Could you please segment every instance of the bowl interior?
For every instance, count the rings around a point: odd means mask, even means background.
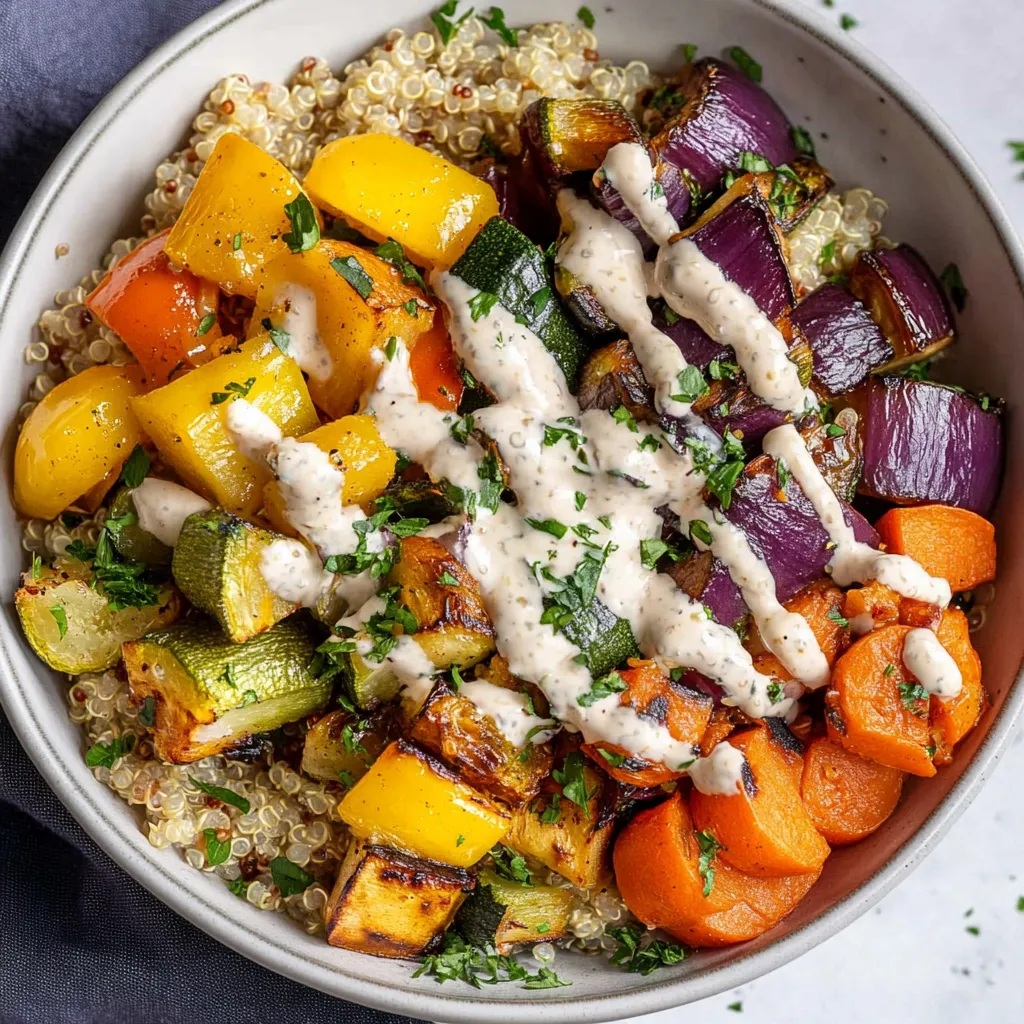
[[[131,810],[92,778],[83,761],[81,735],[65,714],[64,683],[36,661],[22,638],[9,596],[4,602],[0,690],[5,708],[29,752],[57,793],[106,850],[167,903],[227,944],[282,973],[340,996],[402,1012],[444,1020],[526,1022],[554,1003],[565,1021],[604,1020],[692,1001],[764,973],[826,938],[871,905],[926,851],[978,786],[996,756],[1022,700],[1018,692],[1001,715],[1022,658],[1024,635],[1013,620],[1024,601],[1022,534],[1007,512],[1020,507],[1022,482],[1014,407],[1024,395],[1024,366],[1016,356],[1024,344],[1024,308],[1013,243],[984,186],[972,179],[940,125],[919,122],[914,105],[855,44],[830,42],[830,29],[810,30],[788,4],[754,0],[622,0],[612,8],[598,7],[596,30],[604,55],[621,62],[641,58],[658,70],[672,70],[681,63],[680,43],[691,42],[710,55],[739,43],[764,66],[764,83],[795,122],[813,131],[820,157],[844,186],[865,185],[890,201],[885,235],[915,244],[937,270],[955,260],[971,292],[948,378],[1009,400],[1007,473],[999,511],[1000,572],[996,601],[978,641],[993,705],[946,769],[926,784],[909,784],[898,812],[869,840],[831,855],[819,883],[791,917],[762,939],[734,949],[703,953],[644,979],[619,971],[601,959],[559,955],[557,970],[573,986],[535,994],[513,984],[479,990],[410,978],[410,965],[348,953],[306,935],[281,915],[261,913],[231,895],[221,882],[194,871],[173,851],[158,852],[148,845]],[[102,106],[54,167],[8,248],[0,282],[0,354],[10,385],[0,396],[8,486],[17,412],[32,374],[21,355],[42,309],[96,265],[112,239],[135,232],[155,166],[183,141],[204,94],[225,74],[241,70],[254,79],[285,81],[308,53],[325,56],[336,69],[358,56],[394,25],[415,26],[432,4],[409,0],[354,6],[331,0],[267,0],[223,6],[135,72]],[[5,596],[13,593],[23,561],[19,524],[7,501],[0,504],[0,578]],[[578,0],[518,0],[505,6],[510,25],[574,18]],[[69,245],[69,255],[55,259],[57,244]]]

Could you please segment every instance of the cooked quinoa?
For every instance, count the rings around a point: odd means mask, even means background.
[[[215,85],[194,120],[187,146],[158,165],[138,236],[116,240],[98,268],[55,296],[54,306],[40,316],[37,336],[25,349],[25,359],[37,371],[21,410],[21,420],[56,383],[93,365],[134,361],[124,342],[87,312],[83,300],[110,268],[142,241],[175,222],[217,140],[226,132],[239,133],[279,159],[302,179],[321,145],[340,136],[376,131],[398,135],[468,167],[497,149],[513,154],[518,146],[517,124],[524,109],[540,97],[607,97],[635,111],[640,95],[661,82],[640,60],[619,68],[600,58],[592,31],[559,23],[536,25],[521,34],[519,48],[509,48],[476,17],[469,17],[446,45],[436,32],[392,30],[383,43],[335,74],[325,60],[308,56],[288,83],[252,82],[245,74],[230,74]],[[94,776],[139,810],[140,824],[154,847],[176,847],[189,864],[229,882],[247,881],[244,898],[258,908],[289,913],[311,934],[322,930],[322,908],[348,840],[335,808],[343,787],[314,781],[294,771],[284,760],[248,764],[217,756],[183,767],[158,762],[121,673],[114,671],[73,677],[68,690],[69,716],[84,729],[86,747],[119,739],[131,748],[110,767],[94,767]],[[800,288],[810,292],[829,276],[847,271],[858,253],[878,242],[887,205],[864,188],[828,195],[790,236],[794,275]],[[567,945],[590,953],[616,945],[604,929],[632,919],[615,890],[576,890]],[[103,508],[77,522],[30,520],[24,524],[24,547],[52,559],[74,538],[93,544],[106,515]],[[268,862],[283,854],[318,880],[301,894],[282,898],[271,876]],[[232,790],[249,801],[249,813],[231,815],[192,784],[191,779]],[[213,868],[203,853],[206,828],[231,845],[229,857]],[[554,958],[553,944],[540,942],[532,952],[543,963]],[[302,725],[285,728],[285,734],[301,741]],[[834,240],[833,258],[821,264],[822,251]],[[570,885],[554,874],[551,884]]]

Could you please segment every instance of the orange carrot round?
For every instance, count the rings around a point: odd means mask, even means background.
[[[462,397],[464,386],[450,337],[440,309],[435,314],[433,326],[416,340],[410,353],[410,370],[420,400],[446,411],[453,411],[457,409]]]
[[[939,763],[946,763],[951,757],[952,748],[976,725],[987,700],[982,684],[982,670],[980,658],[971,643],[966,616],[958,608],[946,608],[937,629],[937,638],[957,664],[962,676],[962,690],[956,697],[946,701],[932,695],[930,702],[930,720],[932,735],[936,739],[938,748],[936,759]]]
[[[856,842],[875,831],[893,812],[901,796],[903,772],[862,758],[824,736],[819,736],[808,745],[805,755],[801,787],[803,804],[818,830],[831,845],[840,845]]]
[[[690,804],[696,829],[711,833],[724,847],[720,854],[722,860],[741,871],[761,877],[775,877],[818,872],[829,853],[828,845],[815,828],[800,799],[799,784],[801,769],[798,741],[792,740],[797,750],[785,752],[773,731],[762,724],[732,734],[726,742],[744,753],[750,772],[735,795],[708,795],[695,790],[691,793]]]
[[[752,939],[772,928],[798,904],[818,878],[821,869],[792,877],[762,878],[744,874],[723,861],[720,854],[709,861],[701,874],[701,849],[685,799],[678,792],[658,806],[640,812],[621,833],[615,845],[613,857],[617,885],[630,910],[648,926],[661,928],[680,941],[697,947],[717,947]]]
[[[899,621],[900,595],[885,585],[876,581],[870,581],[858,588],[847,590],[844,598],[843,615],[851,624],[857,626],[857,633],[865,633],[872,629]]]

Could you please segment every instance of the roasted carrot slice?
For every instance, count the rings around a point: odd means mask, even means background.
[[[410,353],[410,370],[420,400],[446,411],[457,409],[463,395],[464,383],[460,374],[452,343],[440,309],[438,309],[434,318],[433,326],[416,340]]]
[[[844,594],[830,579],[821,579],[804,588],[785,604],[786,609],[801,615],[808,623],[831,668],[850,643],[850,631],[843,621]]]
[[[750,770],[736,795],[707,795],[693,790],[690,805],[696,829],[711,833],[724,848],[719,855],[723,861],[743,872],[761,877],[775,877],[818,872],[829,853],[828,844],[818,833],[800,798],[799,787],[802,745],[779,723],[776,730],[763,724],[734,732],[726,742],[743,752]],[[784,731],[793,747],[787,752],[780,737]]]
[[[916,560],[929,574],[947,579],[954,593],[967,590],[996,577],[996,546],[993,525],[981,516],[968,510],[944,505],[922,505],[890,509],[876,524],[876,528],[888,552],[908,555]]]
[[[855,634],[864,634],[877,627],[899,622],[900,595],[885,585],[876,581],[870,581],[861,587],[847,591],[844,598],[843,615],[851,623],[851,628]]]
[[[765,878],[744,874],[723,861],[720,854],[710,862],[715,876],[700,872],[701,847],[685,800],[678,792],[663,803],[639,813],[620,834],[612,854],[617,884],[630,910],[649,927],[661,927],[679,941],[698,947],[716,947],[753,939],[774,926],[798,904],[817,879],[821,869],[791,877]]]
[[[899,801],[904,772],[864,759],[824,736],[819,736],[809,744],[805,753],[801,789],[803,803],[817,829],[831,845],[840,845],[856,842],[876,830],[891,814]]]
[[[914,696],[915,678],[904,668],[902,656],[904,640],[911,627],[891,623],[862,637],[836,662],[825,700],[825,715],[830,737],[852,752],[873,761],[921,776],[935,775],[935,769],[928,751],[930,741],[927,717],[928,703]]]
[[[906,598],[901,598],[899,606],[899,620],[901,624],[919,628],[936,629],[944,610],[938,606],[914,599]]]
[[[163,248],[169,229],[145,241],[115,265],[84,301],[87,308],[122,339],[142,366],[148,376],[157,386],[168,383],[172,372],[183,363],[189,367],[200,363],[209,346],[220,338],[221,333],[216,324],[219,291],[217,285],[196,276],[187,270],[174,270]]]
[[[671,736],[678,741],[700,744],[712,714],[713,702],[708,695],[672,681],[655,662],[630,659],[629,668],[618,673],[627,688],[620,694],[620,703],[666,726]],[[616,780],[626,784],[645,787],[656,786],[680,777],[677,767],[658,764],[637,757],[624,748],[603,741],[593,744],[584,744],[581,749]]]
[[[950,761],[953,746],[958,742],[976,725],[988,700],[982,684],[982,671],[980,658],[971,644],[966,616],[958,608],[946,608],[937,629],[938,639],[960,668],[963,689],[956,697],[946,702],[935,696],[930,697],[930,717],[931,731],[937,747],[936,760],[941,764]]]

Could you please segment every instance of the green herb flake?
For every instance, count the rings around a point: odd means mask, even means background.
[[[958,266],[956,263],[949,263],[940,275],[940,280],[945,288],[958,312],[963,312],[969,294]]]
[[[627,408],[623,405],[620,405],[612,411],[612,418],[618,424],[626,426],[631,432],[637,433],[639,429],[635,419]]]
[[[207,863],[211,866],[219,865],[228,859],[231,849],[231,840],[219,840],[216,829],[208,828],[203,830]]]
[[[742,1001],[738,1001],[727,1005],[727,1009],[734,1012],[739,1013],[743,1012],[743,1005]]]
[[[571,986],[571,982],[560,979],[553,969],[546,966],[542,966],[536,975],[531,976],[524,981],[523,988],[533,990],[546,989],[558,987],[566,987]]]
[[[713,863],[719,850],[726,849],[710,832],[702,831],[696,833],[700,852],[698,864],[699,874],[704,880],[703,896],[708,897],[713,889],[715,877],[715,871]]]
[[[576,13],[577,19],[588,29],[593,29],[596,21],[594,14],[588,6],[580,6]]]
[[[771,704],[776,704],[782,701],[784,694],[784,690],[781,684],[777,681],[772,680],[766,688],[766,694]]]
[[[706,522],[702,520],[694,520],[689,522],[688,531],[691,540],[700,542],[709,547],[713,544],[713,538],[710,529]]]
[[[212,312],[205,315],[201,320],[194,333],[194,337],[200,337],[209,332],[217,321],[217,314]]]
[[[56,622],[61,640],[66,636],[68,629],[68,624],[66,611],[63,605],[58,604],[50,607],[49,612]]]
[[[929,693],[919,682],[909,681],[898,682],[900,700],[906,709],[919,717],[927,716],[927,708],[921,710],[920,703],[929,699]]]
[[[472,320],[476,322],[489,314],[491,310],[498,301],[497,295],[488,292],[480,291],[468,301],[468,306]]]
[[[31,577],[38,580],[41,576],[42,572],[42,558],[37,553],[33,555],[31,567]]]
[[[450,17],[455,13],[459,0],[447,0],[441,7],[430,15],[431,20],[437,29],[442,42],[446,45],[450,42],[463,22],[470,17],[473,12],[473,8],[469,8],[457,21],[449,21]]]
[[[830,438],[845,437],[845,431],[842,427],[835,423],[828,423],[825,429],[826,436]]]
[[[638,449],[642,451],[647,451],[656,452],[662,447],[662,443],[652,434],[646,434],[638,443]]]
[[[448,587],[455,587],[460,585],[460,580],[447,570],[444,570],[437,581],[440,585]]]
[[[229,890],[235,895],[244,899],[247,895],[249,884],[244,878],[239,877],[228,883]]]
[[[425,291],[429,291],[420,271],[407,257],[401,244],[390,236],[387,241],[374,248],[374,254],[398,269],[402,276],[403,283],[414,285]],[[406,303],[404,309],[411,315],[417,315],[417,304],[414,298]]]
[[[583,707],[590,707],[599,701],[611,695],[625,691],[628,687],[625,681],[617,671],[613,670],[605,675],[592,680],[589,691],[577,697],[577,703]]]
[[[558,539],[562,539],[565,535],[568,529],[566,525],[555,519],[551,518],[542,519],[526,518],[525,522],[534,529],[550,534]]]
[[[705,485],[708,490],[720,500],[723,509],[728,510],[731,504],[732,492],[743,470],[744,466],[743,461],[737,460],[717,464],[706,474]]]
[[[211,394],[211,405],[217,405],[222,404],[233,397],[247,398],[249,393],[256,382],[256,377],[250,377],[243,383],[232,381],[223,385],[225,391],[219,392],[215,392]]]
[[[367,299],[373,290],[373,281],[353,254],[346,257],[336,257],[330,260],[331,267],[352,286],[362,299]]]
[[[269,863],[273,880],[283,898],[303,892],[313,883],[314,878],[285,856],[278,856]]]
[[[641,562],[644,567],[652,571],[656,569],[657,564],[663,556],[668,555],[675,559],[679,557],[677,552],[666,542],[659,538],[648,538],[640,541],[640,548]]]
[[[230,789],[213,785],[205,782],[193,776],[189,776],[190,782],[200,791],[207,795],[237,808],[244,814],[249,814],[250,804],[247,799]]]
[[[242,246],[242,236],[241,232],[235,234],[232,241],[232,247],[233,251],[239,251]]]
[[[620,767],[625,763],[626,759],[625,755],[611,752],[604,749],[598,746],[597,750],[600,755],[611,767],[616,768]]]
[[[818,258],[818,265],[823,268],[833,262],[835,258],[836,241],[833,239],[823,246]]]
[[[292,202],[285,204],[284,211],[291,225],[291,231],[283,234],[282,239],[289,247],[292,253],[299,253],[314,248],[320,240],[320,231],[315,211],[309,199],[304,193],[300,193]]]
[[[578,751],[572,751],[566,756],[561,769],[555,769],[552,773],[552,777],[562,788],[562,794],[566,799],[580,807],[589,819],[590,815],[589,802],[598,791],[596,786],[591,790],[587,790],[584,768],[585,760],[583,755]]]
[[[740,367],[736,364],[718,359],[714,359],[709,363],[708,370],[709,375],[713,380],[732,379],[738,376]]]
[[[129,734],[122,737],[116,737],[109,743],[97,742],[90,747],[85,756],[86,766],[112,768],[115,762],[131,750],[134,745],[134,736]]]
[[[147,476],[151,465],[151,460],[145,451],[140,445],[136,445],[126,461],[120,475],[121,483],[130,488],[137,488]]]
[[[793,126],[791,130],[791,135],[794,145],[799,152],[813,159],[816,157],[815,148],[811,135],[807,130],[799,126]]]
[[[886,677],[891,676],[895,671],[895,666],[891,664],[887,664],[882,674]]]
[[[269,317],[261,319],[261,325],[268,334],[271,340],[274,344],[283,354],[288,355],[290,344],[290,334],[282,329],[275,327]]]
[[[506,44],[511,47],[518,47],[518,38],[517,31],[508,27],[505,22],[505,16],[502,8],[491,6],[488,16],[480,15],[479,17],[483,24],[495,31]]]
[[[671,396],[673,400],[691,404],[710,390],[700,370],[696,366],[688,365],[678,376],[679,394]]]
[[[584,507],[588,498],[585,493],[580,491],[575,491],[575,507],[577,511],[581,511]]]
[[[138,717],[141,724],[149,728],[153,727],[155,723],[155,709],[156,711],[155,697],[148,696],[144,698]]]
[[[698,50],[697,44],[690,43],[686,43],[681,46],[684,63],[688,64],[692,63],[695,56]]]
[[[965,927],[965,931],[973,936],[977,936],[980,935],[980,927],[972,925]]]
[[[840,17],[840,27],[844,30],[848,31],[858,26],[859,22],[854,16],[844,12]]]
[[[606,929],[607,933],[619,944],[608,961],[630,972],[647,976],[660,967],[672,965],[683,961],[687,954],[685,947],[671,942],[653,939],[644,944],[643,939],[646,931],[641,925],[632,924]]]
[[[397,350],[398,342],[398,338],[395,336],[390,336],[386,341],[384,347],[385,356],[389,362],[393,360]]]
[[[756,83],[761,83],[763,76],[762,66],[755,60],[740,46],[732,46],[727,52],[730,59],[749,79]]]
[[[844,629],[849,627],[849,620],[843,616],[835,607],[827,612],[827,618]]]
[[[519,883],[524,887],[534,887],[533,877],[524,858],[514,850],[502,844],[498,844],[488,852],[494,864],[495,871],[501,878]]]

